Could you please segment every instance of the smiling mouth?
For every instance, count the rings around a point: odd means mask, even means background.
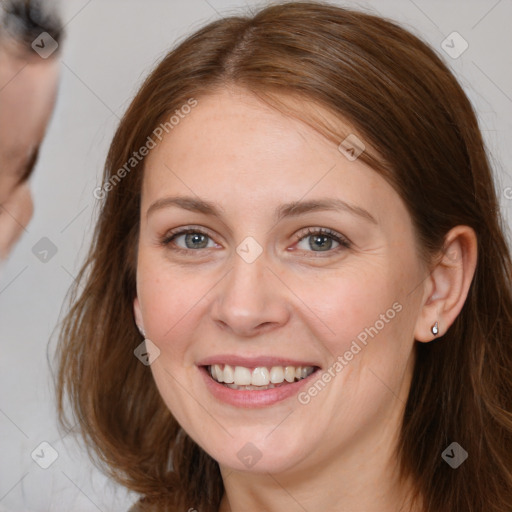
[[[286,366],[260,367],[250,368],[239,366],[235,366],[214,364],[204,367],[212,379],[218,383],[235,390],[265,390],[283,386],[297,382],[306,378],[319,369],[317,366]]]

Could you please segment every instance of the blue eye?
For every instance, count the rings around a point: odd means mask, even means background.
[[[174,251],[189,254],[200,249],[207,249],[217,247],[208,233],[199,228],[193,227],[183,229],[168,233],[161,241],[162,245],[168,247]],[[351,244],[345,237],[329,229],[323,228],[308,228],[307,233],[301,232],[296,238],[300,242],[309,238],[308,249],[300,249],[306,252],[331,252],[350,248]],[[186,247],[178,246],[175,242],[182,237]],[[332,244],[333,241],[339,245],[333,249]],[[209,238],[213,245],[208,246]]]
[[[207,248],[207,242],[204,240],[210,238],[208,234],[200,229],[196,228],[188,228],[176,232],[172,232],[165,237],[162,241],[162,245],[168,246],[173,242],[175,246],[175,240],[183,236],[186,248],[180,247],[174,247],[171,249],[181,252],[188,252],[189,250],[193,250]]]
[[[346,248],[347,249],[351,247],[351,243],[343,236],[327,228],[321,228],[317,229],[309,228],[305,234],[301,233],[296,236],[299,242],[309,239],[308,248],[313,249],[319,246],[320,250],[314,250],[311,252],[331,252],[333,240],[341,246],[334,249]]]

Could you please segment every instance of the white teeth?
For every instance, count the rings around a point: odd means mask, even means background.
[[[284,370],[284,377],[286,381],[290,383],[294,381],[295,379],[295,368],[291,366],[287,366]]]
[[[226,386],[232,389],[254,390],[260,390],[271,389],[277,386],[273,385],[275,384],[270,384],[266,386],[255,386],[251,385],[245,386],[238,386],[234,384],[226,384]]]
[[[234,384],[239,385],[251,385],[252,381],[252,376],[251,371],[247,368],[236,365],[234,373]]]
[[[230,365],[226,365],[224,366],[223,377],[223,382],[232,384],[233,382],[234,384],[234,370]]]
[[[264,367],[258,367],[253,370],[252,375],[252,380],[251,384],[254,386],[265,386],[269,384],[270,379],[269,370]]]
[[[291,383],[308,377],[316,369],[312,367],[274,366],[269,369],[265,367],[257,367],[252,370],[248,368],[239,366],[233,367],[229,365],[225,365],[213,364],[209,369],[212,378],[218,382],[224,383],[229,387],[235,389],[242,387],[245,389],[266,389],[275,387],[274,385],[281,385],[286,382]]]
[[[282,367],[278,366],[276,367],[272,367],[270,373],[270,382],[275,384],[278,383],[282,383],[284,380],[284,371]]]
[[[223,377],[223,371],[220,366],[221,365],[215,364],[214,366],[213,364],[214,372],[214,379],[215,377],[218,382],[224,382]]]

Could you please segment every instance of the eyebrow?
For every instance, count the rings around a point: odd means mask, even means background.
[[[296,201],[280,205],[275,212],[276,223],[285,218],[297,216],[316,211],[344,211],[377,225],[376,219],[365,209],[336,198],[318,198],[318,199],[307,201]],[[172,196],[159,199],[150,205],[146,213],[147,218],[152,213],[158,210],[170,207],[175,206],[191,211],[222,218],[222,209],[217,204],[201,199],[190,196]]]

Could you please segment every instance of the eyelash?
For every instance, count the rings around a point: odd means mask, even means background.
[[[315,235],[327,236],[340,244],[339,250],[342,247],[346,249],[351,249],[351,242],[346,238],[340,234],[330,229],[326,228],[308,228],[306,233],[300,233],[296,235],[297,242],[301,240],[310,236]],[[335,249],[325,252],[333,252],[337,250]],[[322,251],[318,251],[321,253]]]
[[[329,251],[307,251],[305,252],[320,253],[324,252],[331,253],[339,251],[337,250],[349,249],[353,246],[350,241],[338,233],[328,228],[308,228],[306,233],[297,234],[295,238],[299,241],[310,236],[315,235],[327,236],[340,244],[340,247],[334,249]],[[212,238],[208,233],[200,228],[191,227],[184,229],[179,229],[174,231],[168,232],[164,238],[160,242],[162,246],[169,247],[174,239],[182,235],[191,234],[201,234],[206,236]],[[191,252],[197,252],[199,249],[185,249],[175,246],[170,249],[179,253],[190,255]],[[318,258],[323,256],[314,256]]]

